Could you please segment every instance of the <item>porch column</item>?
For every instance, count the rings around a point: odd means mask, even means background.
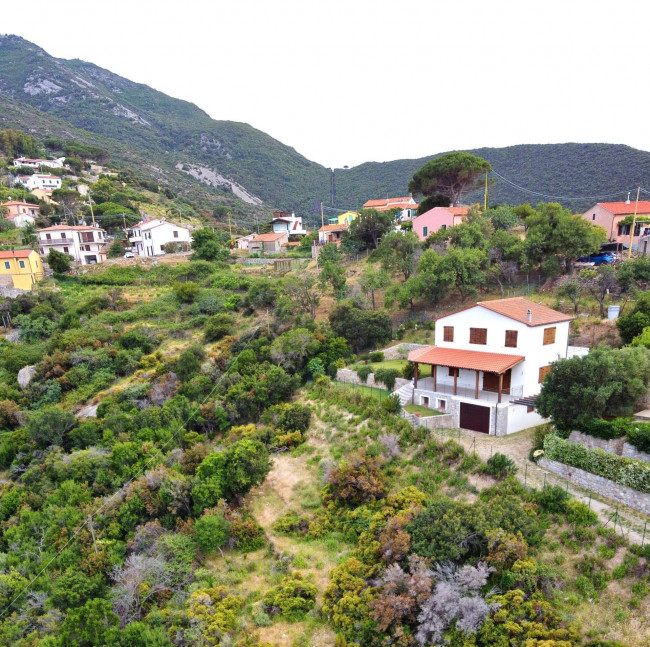
[[[437,365],[432,365],[433,390],[437,392]]]
[[[478,399],[479,389],[479,370],[476,370],[475,373],[476,373],[475,390],[475,399]]]
[[[420,365],[416,362],[415,361],[414,381],[414,388],[417,388],[418,384],[419,366]]]
[[[503,373],[500,373],[499,376],[498,395],[498,403],[501,403],[502,390],[503,384]]]
[[[458,368],[454,368],[454,395],[457,395],[457,382],[459,370]]]

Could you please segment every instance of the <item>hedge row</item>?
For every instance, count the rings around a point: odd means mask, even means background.
[[[626,436],[626,441],[640,451],[650,452],[650,423],[643,423],[627,418],[618,418],[612,421],[607,421],[600,419],[592,419],[581,431],[586,434],[603,439],[609,440]]]
[[[544,441],[545,458],[563,463],[592,473],[603,477],[622,485],[627,486],[641,492],[650,493],[650,464],[635,460],[622,457],[599,449],[591,450],[582,445],[570,442],[561,438],[554,434],[548,434]]]

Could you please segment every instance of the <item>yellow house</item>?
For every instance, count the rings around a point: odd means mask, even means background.
[[[14,288],[24,290],[31,290],[33,285],[42,279],[44,275],[43,263],[38,254],[32,250],[17,250],[15,251],[4,251],[0,252],[0,277],[10,276],[12,280]]]
[[[358,212],[348,211],[337,216],[330,218],[328,222],[331,224],[345,225],[349,226],[352,221],[360,214],[356,213]]]

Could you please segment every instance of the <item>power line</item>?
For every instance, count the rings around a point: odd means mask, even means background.
[[[589,199],[597,200],[602,198],[615,197],[628,192],[626,190],[618,191],[615,193],[596,195],[586,196],[565,196],[553,195],[531,190],[515,183],[494,170],[492,170],[492,174],[499,178],[501,180],[523,192],[542,197],[552,199],[575,201],[579,201]]]

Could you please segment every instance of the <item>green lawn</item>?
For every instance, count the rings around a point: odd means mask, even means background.
[[[420,405],[415,404],[411,404],[403,407],[406,412],[413,414],[420,414],[425,417],[428,416],[432,416],[443,415],[443,412],[433,409],[428,408]]]
[[[406,359],[393,359],[391,360],[385,360],[381,362],[370,363],[368,364],[372,369],[373,373],[378,369],[384,368],[387,369],[395,369],[400,371],[400,378],[401,376],[401,371],[408,362]],[[431,377],[431,367],[427,365],[421,364],[419,366],[419,377]],[[358,364],[354,366],[359,366],[362,364]]]

